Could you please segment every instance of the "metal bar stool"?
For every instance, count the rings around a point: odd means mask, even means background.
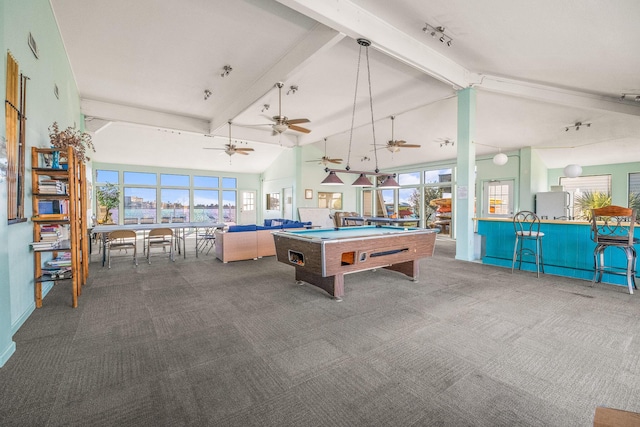
[[[519,265],[518,269],[521,270],[523,256],[532,256],[535,258],[537,278],[541,271],[544,275],[543,251],[542,248],[542,240],[544,233],[540,231],[540,221],[537,215],[530,211],[521,211],[516,213],[513,219],[515,234],[515,241],[512,264],[512,274],[517,260],[519,261]],[[534,241],[534,248],[526,247],[525,241]]]
[[[634,245],[640,243],[640,239],[634,237],[634,229],[637,211],[634,209],[617,206],[608,206],[591,210],[591,238],[596,244],[594,251],[594,276],[591,283],[601,282],[603,277],[604,273],[626,276],[629,293],[633,295],[633,290],[637,289],[635,281],[637,255]],[[611,247],[617,248],[623,251],[626,258],[626,267],[605,263],[605,250]]]

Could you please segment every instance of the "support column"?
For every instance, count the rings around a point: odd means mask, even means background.
[[[469,261],[473,260],[474,246],[474,231],[473,222],[475,202],[475,159],[476,155],[474,142],[475,134],[476,106],[476,90],[472,88],[466,88],[457,92],[458,106],[457,123],[457,167],[455,196],[455,222],[456,244],[456,259]]]

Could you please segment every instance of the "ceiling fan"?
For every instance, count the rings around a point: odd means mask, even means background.
[[[394,124],[395,116],[391,116],[392,129],[392,133],[391,140],[387,142],[385,148],[393,153],[398,152],[402,148],[420,148],[422,145],[414,144],[408,144],[403,140],[394,140]]]
[[[322,158],[318,159],[309,160],[306,162],[318,162],[318,164],[322,164],[326,166],[329,163],[339,164],[344,160],[342,159],[335,159],[331,158],[326,155],[326,146],[327,138],[324,138],[324,154]]]
[[[218,150],[223,150],[227,155],[231,156],[237,153],[243,155],[247,155],[255,149],[246,147],[248,148],[237,147],[237,144],[233,144],[231,138],[231,122],[228,122],[229,128],[229,143],[225,144],[225,148],[220,148],[206,147],[203,149]]]
[[[279,134],[289,129],[295,131],[305,133],[309,133],[312,131],[306,128],[296,125],[303,123],[307,123],[311,121],[307,118],[293,119],[289,119],[285,116],[282,115],[282,91],[283,83],[278,81],[275,85],[278,89],[279,102],[278,109],[278,115],[274,116],[270,119],[275,123],[269,123],[273,130],[274,135]]]

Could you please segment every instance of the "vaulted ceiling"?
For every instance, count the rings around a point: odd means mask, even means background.
[[[456,90],[471,86],[477,89],[476,151],[480,156],[530,146],[536,148],[547,167],[562,167],[570,161],[586,165],[640,161],[640,103],[633,100],[640,92],[640,25],[640,3],[636,0],[477,0],[339,0],[328,2],[309,0],[109,0],[51,0],[82,100],[82,108],[98,150],[93,157],[95,161],[251,172],[261,172],[284,150],[296,145],[315,144],[322,153],[326,137],[327,155],[359,162],[364,156],[377,161],[381,169],[455,158],[457,146],[440,142],[456,139]],[[281,113],[290,119],[307,118],[310,122],[298,124],[311,130],[310,134],[289,130],[280,134],[272,132],[272,117],[278,115],[278,82],[283,82]],[[381,148],[391,137],[391,116],[395,116],[394,138],[422,146],[392,153]],[[248,156],[231,156],[208,148],[223,148],[229,140],[229,120],[232,142],[256,150]],[[358,69],[359,37],[370,39],[369,58],[373,109],[370,105],[365,50]],[[424,31],[425,25],[444,28],[451,47]],[[570,128],[576,122],[591,123],[590,127]],[[356,71],[361,71],[356,95]],[[376,122],[372,133],[371,110]],[[223,76],[225,65],[233,69]]]

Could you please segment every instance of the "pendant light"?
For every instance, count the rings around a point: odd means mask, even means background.
[[[339,185],[343,183],[336,174],[337,172],[355,174],[359,175],[352,185],[358,187],[372,187],[373,185],[367,176],[385,176],[386,178],[380,186],[384,188],[400,188],[395,179],[391,175],[379,172],[377,154],[377,148],[375,138],[375,130],[370,70],[370,64],[368,50],[371,43],[368,39],[360,38],[356,41],[360,45],[357,67],[356,80],[349,140],[347,164],[344,170],[340,170],[325,168],[329,175],[323,180],[321,184],[328,185]],[[357,98],[361,59],[363,50],[365,52],[367,71],[367,78],[369,94],[369,101],[375,160],[376,166],[374,172],[360,171],[352,171],[350,167],[350,160],[352,144]]]

